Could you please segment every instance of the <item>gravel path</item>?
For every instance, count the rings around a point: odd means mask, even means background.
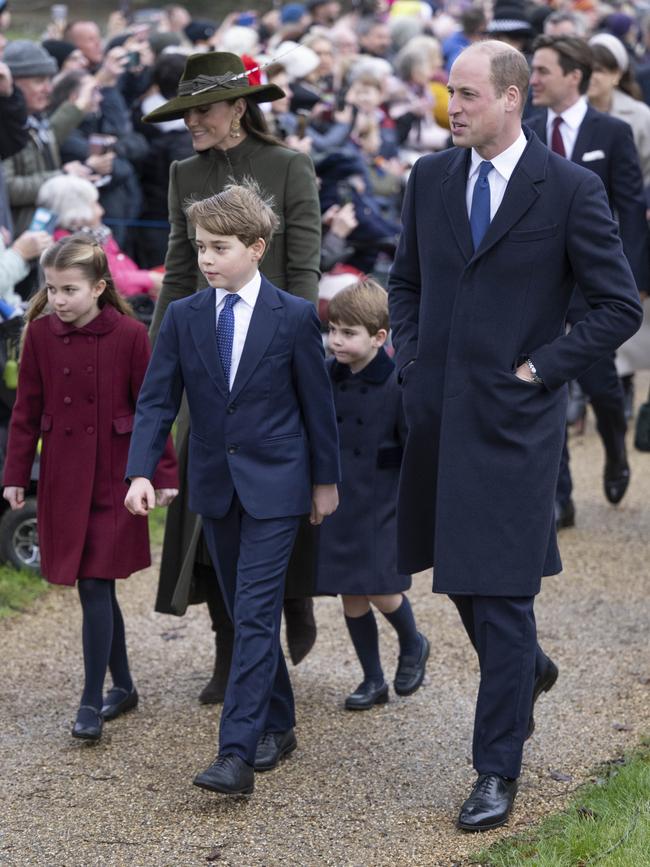
[[[478,669],[452,605],[430,592],[431,574],[416,575],[412,594],[421,627],[432,641],[432,655],[425,684],[417,694],[366,713],[350,714],[341,709],[343,696],[361,679],[344,628],[338,600],[317,600],[318,642],[312,654],[292,673],[297,700],[299,749],[274,772],[256,777],[256,793],[250,801],[229,801],[191,786],[191,778],[213,759],[219,709],[199,706],[196,698],[212,666],[211,636],[206,610],[195,606],[183,620],[154,614],[155,567],[120,585],[135,679],[142,697],[139,710],[107,725],[101,743],[92,747],[69,737],[81,683],[80,614],[75,592],[54,589],[26,615],[0,623],[2,670],[0,714],[0,864],[57,867],[156,865],[179,867],[216,863],[230,867],[430,865],[463,865],[481,845],[532,825],[544,814],[557,810],[597,762],[616,756],[650,732],[649,600],[648,595],[650,456],[631,451],[632,485],[619,509],[608,506],[601,491],[602,455],[591,425],[586,436],[573,444],[573,460],[578,527],[561,533],[565,573],[546,580],[537,607],[540,641],[561,668],[558,685],[538,703],[536,734],[526,746],[520,792],[509,828],[476,837],[456,831],[452,823],[474,777],[471,767],[471,725]],[[391,630],[380,623],[385,669],[393,671],[396,647]]]

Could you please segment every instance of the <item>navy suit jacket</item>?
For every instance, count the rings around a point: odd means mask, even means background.
[[[570,160],[597,174],[603,182],[612,211],[618,223],[623,248],[635,278],[639,291],[646,291],[650,288],[648,234],[646,215],[646,202],[640,165],[631,127],[621,120],[589,107],[580,127]],[[547,111],[526,120],[526,124],[548,146],[546,131]]]
[[[191,427],[189,445],[189,509],[208,518],[225,516],[235,491],[245,510],[257,520],[301,515],[311,511],[311,485],[336,483],[339,479],[338,434],[330,382],[325,363],[318,319],[311,303],[280,290],[263,277],[233,386],[229,392],[217,349],[215,291],[211,287],[168,306],[138,400],[126,474],[129,479],[138,476],[151,478],[164,448],[166,437],[178,412],[184,388],[188,399]]]

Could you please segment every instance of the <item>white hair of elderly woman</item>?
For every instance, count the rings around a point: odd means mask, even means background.
[[[70,231],[74,231],[84,226],[92,225],[96,217],[95,205],[98,200],[98,192],[94,185],[84,178],[63,174],[48,179],[40,188],[37,199],[37,204],[46,208],[57,214],[59,227]]]

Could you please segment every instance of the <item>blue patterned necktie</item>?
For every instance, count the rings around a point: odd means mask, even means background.
[[[240,299],[239,295],[235,293],[231,293],[226,297],[224,305],[219,315],[217,323],[217,345],[221,361],[226,382],[230,388],[230,374],[234,334],[234,314],[233,307]]]
[[[487,175],[494,168],[490,161],[482,161],[479,167],[479,171],[473,192],[470,215],[470,225],[475,251],[477,250],[490,224],[490,189]]]

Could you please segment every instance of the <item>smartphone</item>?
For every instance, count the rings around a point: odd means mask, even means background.
[[[125,68],[129,70],[136,68],[140,66],[140,53],[136,51],[128,52],[127,58],[127,62]]]
[[[68,9],[67,5],[63,4],[55,4],[51,6],[51,18],[52,22],[59,24],[63,24],[67,21],[68,13]]]
[[[58,218],[57,214],[44,207],[37,207],[27,231],[44,231],[52,234],[57,224]]]

